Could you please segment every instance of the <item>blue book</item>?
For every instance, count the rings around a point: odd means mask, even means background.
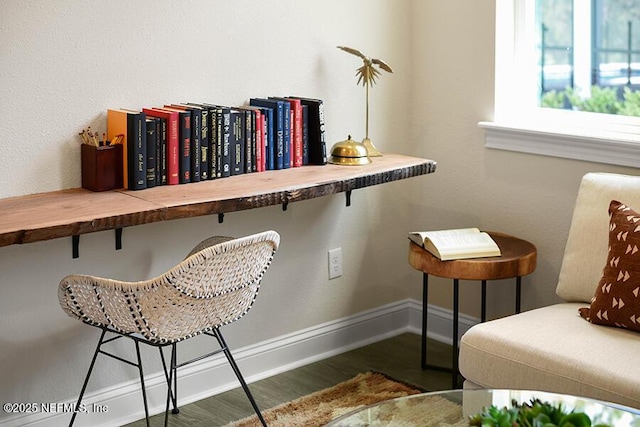
[[[292,130],[293,122],[291,106],[287,99],[276,97],[269,97],[269,99],[283,102],[283,152],[284,162],[283,168],[290,168],[293,163],[292,158],[293,151],[292,148],[292,141],[293,135],[291,131]]]
[[[284,102],[275,100],[260,98],[250,98],[250,105],[268,108],[273,110],[273,128],[272,132],[274,144],[274,163],[275,169],[284,169],[284,106]]]

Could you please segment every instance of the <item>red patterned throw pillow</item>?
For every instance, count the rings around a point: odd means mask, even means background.
[[[606,263],[603,270],[603,274],[589,308],[579,308],[579,315],[595,324],[608,325],[640,331],[640,213],[620,202],[612,200],[609,207],[610,220],[609,235],[609,249]]]

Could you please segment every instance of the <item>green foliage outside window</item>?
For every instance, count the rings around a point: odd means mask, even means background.
[[[592,86],[591,91],[591,96],[587,98],[580,97],[573,88],[568,88],[563,91],[557,91],[553,90],[546,93],[542,96],[541,102],[541,106],[547,108],[567,109],[578,111],[612,114],[631,116],[640,116],[640,91],[635,91],[625,87],[624,90],[622,100],[618,99],[617,93],[617,89],[612,87],[606,87]]]

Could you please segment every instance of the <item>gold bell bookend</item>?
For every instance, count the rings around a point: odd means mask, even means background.
[[[331,154],[328,160],[328,162],[333,164],[353,166],[364,165],[371,163],[371,160],[368,155],[367,147],[362,143],[352,140],[350,134],[348,139],[334,144],[331,150]]]

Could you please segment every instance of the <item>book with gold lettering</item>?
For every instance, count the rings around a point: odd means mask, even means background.
[[[166,184],[173,185],[179,184],[179,175],[180,169],[179,164],[180,160],[179,147],[179,117],[177,112],[164,110],[157,108],[144,108],[143,111],[148,115],[154,117],[158,117],[165,120],[166,129],[165,138],[166,141],[165,146],[166,150],[163,156],[166,160]]]
[[[192,182],[192,170],[191,158],[192,154],[191,149],[191,111],[167,107],[166,106],[161,108],[161,110],[177,112],[178,116],[178,142],[179,164],[179,183],[183,184]]]
[[[144,112],[124,109],[109,109],[107,113],[107,138],[112,141],[116,135],[125,135],[122,140],[123,150],[123,185],[125,189],[135,190],[146,189],[146,117]]]
[[[292,96],[290,97],[300,99],[303,106],[306,105],[308,109],[307,115],[308,133],[308,164],[323,165],[327,164],[327,157],[325,137],[325,122],[324,105],[323,100],[319,99]]]

